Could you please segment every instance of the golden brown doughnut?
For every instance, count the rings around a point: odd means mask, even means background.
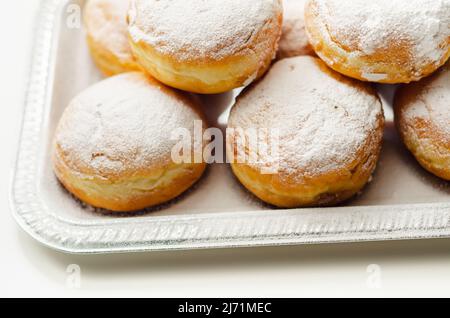
[[[360,0],[308,0],[305,11],[306,27],[310,41],[316,52],[331,68],[345,75],[364,81],[384,83],[408,83],[412,81],[417,81],[435,71],[447,61],[450,55],[450,0],[378,0],[374,1]]]
[[[166,202],[178,196],[192,186],[200,177],[205,169],[205,163],[175,163],[171,154],[172,150],[177,142],[171,138],[173,132],[183,127],[193,134],[194,121],[202,121],[203,117],[194,101],[188,96],[165,86],[141,73],[135,72],[115,76],[94,85],[75,97],[65,111],[58,126],[54,141],[53,161],[55,174],[61,182],[70,192],[83,201],[95,207],[121,212],[138,210]],[[192,151],[196,153],[203,151],[196,145]]]
[[[380,100],[374,90],[367,84],[347,78],[329,69],[320,59],[304,56],[285,59],[277,62],[262,80],[249,88],[238,99],[231,112],[229,123],[230,130],[227,145],[227,154],[235,174],[245,187],[262,200],[275,206],[291,208],[295,207],[333,205],[351,198],[363,188],[370,178],[377,164],[382,142],[384,118]],[[270,134],[264,133],[257,138],[261,141],[256,151],[250,149],[249,143],[242,145],[242,140],[251,140],[255,130],[273,132],[278,138],[272,139]],[[277,144],[276,151],[264,151],[265,148],[272,149],[272,144]]]
[[[306,0],[283,0],[283,10],[284,8],[282,33],[279,44],[279,48],[277,54],[277,59],[306,55],[310,55],[314,56],[315,54],[306,34],[304,18],[304,9]]]
[[[439,177],[450,181],[450,63],[447,63],[444,67],[430,77],[419,82],[403,86],[397,93],[395,102],[396,118],[396,124],[401,137],[407,147],[425,169]]]
[[[89,0],[84,9],[84,18],[87,34],[88,45],[92,56],[96,64],[105,75],[109,76],[125,72],[134,71],[140,69],[132,53],[128,40],[126,17],[128,11],[130,0]]]
[[[248,84],[264,74],[275,56],[281,31],[282,17],[282,9],[281,0],[219,0],[197,1],[162,0],[132,0],[129,16],[129,29],[131,46],[136,57],[145,70],[155,78],[170,86],[191,92],[208,94],[225,92]]]

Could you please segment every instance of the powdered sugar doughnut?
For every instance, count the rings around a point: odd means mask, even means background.
[[[306,0],[283,0],[283,10],[284,8],[282,33],[279,44],[279,49],[277,53],[277,59],[306,55],[314,55],[314,51],[311,45],[306,34],[304,18],[304,9]]]
[[[375,91],[367,84],[347,78],[331,70],[319,59],[305,56],[285,59],[276,63],[265,77],[239,97],[231,112],[228,127],[232,129],[227,144],[227,154],[230,159],[234,173],[244,186],[265,202],[281,207],[292,207],[326,205],[333,205],[348,199],[360,191],[368,181],[376,166],[381,147],[384,123],[384,117],[380,101]],[[272,132],[278,137],[274,139],[267,132],[257,137],[260,142],[256,151],[247,144],[242,147],[242,140],[251,140],[255,130]],[[277,143],[278,147],[273,147],[269,144]],[[242,162],[243,157],[248,161]]]
[[[447,63],[443,68],[432,76],[416,83],[402,87],[397,93],[395,102],[396,110],[396,123],[400,134],[405,144],[423,167],[432,173],[446,180],[450,180],[450,63]]]
[[[310,41],[318,55],[334,70],[351,77],[366,81],[385,83],[408,83],[412,81],[417,81],[435,71],[447,61],[450,55],[450,0],[378,0],[374,1],[358,0],[309,0],[306,7],[306,28]]]
[[[108,76],[130,71],[139,70],[139,67],[134,58],[128,40],[126,17],[128,11],[130,0],[89,0],[84,9],[84,17],[87,34],[88,44],[94,60],[103,73]]]
[[[141,65],[153,76],[169,86],[196,93],[221,93],[250,83],[265,73],[276,53],[277,45],[281,33],[282,15],[281,0],[207,0],[132,0],[129,16],[129,25],[130,41],[134,52]]]
[[[189,97],[163,85],[140,72],[117,75],[92,86],[74,98],[64,113],[56,131],[53,155],[54,170],[58,178],[67,189],[81,200],[93,206],[114,211],[133,211],[156,205],[172,199],[186,190],[198,180],[205,169],[205,163],[173,163],[171,152],[177,141],[172,139],[172,133],[178,129],[185,129],[193,134],[195,120],[204,120],[194,101]],[[191,148],[193,152],[201,151],[197,145]]]

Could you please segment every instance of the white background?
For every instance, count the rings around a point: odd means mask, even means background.
[[[107,296],[192,297],[249,297],[386,296],[450,296],[450,240],[441,240],[291,247],[122,255],[96,256],[74,256],[61,254],[40,246],[20,230],[13,220],[9,210],[8,195],[14,156],[20,124],[24,91],[28,77],[29,57],[31,50],[34,19],[39,0],[15,0],[2,2],[4,7],[0,14],[0,103],[0,134],[1,138],[0,173],[0,296]],[[81,267],[81,289],[71,289],[66,270],[71,263]],[[380,275],[381,288],[374,288],[367,269],[370,264],[377,264],[381,270]]]

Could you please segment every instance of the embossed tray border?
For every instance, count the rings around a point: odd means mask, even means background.
[[[22,228],[38,241],[51,248],[68,253],[103,253],[235,247],[371,241],[450,237],[450,203],[390,206],[356,207],[237,213],[207,214],[186,216],[158,217],[142,219],[110,219],[76,223],[60,218],[56,213],[52,213],[38,195],[37,187],[39,146],[41,142],[45,109],[50,105],[49,101],[51,94],[58,27],[58,17],[67,0],[42,0],[35,39],[30,78],[23,116],[23,123],[10,196],[10,201],[14,217]]]

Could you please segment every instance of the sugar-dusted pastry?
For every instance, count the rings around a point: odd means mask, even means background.
[[[170,86],[195,93],[220,93],[249,84],[264,74],[275,56],[281,32],[282,18],[282,7],[281,0],[183,0],[132,0],[129,16],[129,33],[133,52],[144,69],[155,78]]]
[[[328,68],[320,59],[306,56],[284,59],[276,63],[265,77],[259,82],[248,88],[238,99],[231,112],[229,122],[230,134],[227,144],[227,153],[235,174],[245,187],[262,200],[275,206],[291,208],[296,207],[334,205],[351,198],[361,190],[369,180],[377,164],[382,143],[384,117],[380,100],[375,91],[368,84],[345,77]]]
[[[134,58],[128,40],[128,36],[126,18],[130,2],[130,0],[88,0],[84,9],[84,18],[88,43],[92,56],[96,64],[105,75],[109,76],[125,72],[139,70],[139,67]]]
[[[277,53],[277,59],[306,55],[314,55],[314,51],[312,47],[309,43],[305,28],[304,15],[304,9],[306,0],[283,0],[283,10],[284,8],[283,20],[282,35],[279,44],[279,49]]]
[[[430,77],[419,82],[403,86],[398,92],[395,99],[396,121],[397,127],[402,139],[407,147],[425,169],[439,177],[450,181],[450,62],[445,66]]]
[[[371,1],[363,0],[308,0],[305,12],[306,29],[312,45],[319,56],[333,69],[345,75],[364,81],[384,83],[408,83],[412,81],[417,81],[435,71],[447,61],[450,55],[450,0],[375,0]]]
[[[116,211],[134,211],[166,202],[178,196],[192,186],[201,176],[205,169],[205,163],[187,159],[184,164],[173,159],[172,151],[177,143],[172,134],[179,129],[184,129],[193,135],[195,121],[202,121],[204,117],[191,97],[167,87],[142,73],[134,72],[115,76],[98,83],[76,96],[65,111],[58,126],[54,140],[53,158],[54,170],[59,180],[70,192],[83,201],[95,207]],[[193,154],[201,153],[202,145],[194,144],[191,148]]]

